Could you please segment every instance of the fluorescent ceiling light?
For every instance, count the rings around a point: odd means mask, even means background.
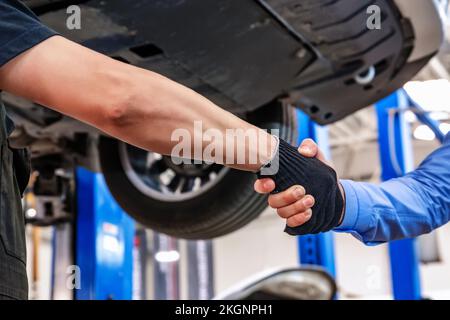
[[[172,250],[168,251],[160,251],[155,254],[155,258],[158,262],[165,263],[175,262],[179,260],[180,259],[180,255],[178,251]]]
[[[37,213],[36,209],[32,208],[30,208],[26,210],[26,215],[28,218],[32,218],[36,217]]]
[[[421,81],[412,81],[405,84],[404,88],[408,95],[425,110],[429,112],[433,112],[432,117],[435,117],[441,120],[450,118],[449,114],[450,110],[450,81],[443,79],[438,80],[432,80],[420,82]]]
[[[435,139],[435,135],[434,133],[428,126],[424,125],[419,125],[414,131],[413,136],[414,134],[414,138],[419,139],[417,140],[431,141]]]

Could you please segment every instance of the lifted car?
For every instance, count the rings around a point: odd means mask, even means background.
[[[439,1],[407,0],[181,0],[146,0],[124,1],[119,0],[59,1],[31,0],[25,1],[39,16],[43,22],[71,40],[124,62],[160,73],[195,90],[225,109],[263,128],[278,128],[282,138],[296,144],[296,108],[300,108],[320,124],[332,123],[388,95],[413,77],[438,52],[443,36]],[[4,101],[17,126],[13,139],[13,144],[31,147],[34,167],[41,179],[53,180],[57,175],[57,169],[72,170],[77,164],[102,172],[115,199],[130,215],[145,226],[173,236],[190,239],[211,238],[229,233],[249,223],[266,208],[266,198],[253,192],[254,174],[226,169],[218,165],[175,165],[168,157],[142,150],[111,138],[84,124],[20,98],[5,94]],[[66,27],[67,7],[72,3],[81,7],[82,26],[80,30],[70,30]],[[379,9],[379,26],[368,28],[368,22],[371,12],[368,8]]]

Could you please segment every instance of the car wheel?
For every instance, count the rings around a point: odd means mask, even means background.
[[[175,165],[169,157],[146,151],[107,137],[101,137],[99,145],[100,164],[106,181],[112,194],[121,207],[131,216],[144,226],[175,237],[189,239],[210,239],[233,232],[255,219],[267,206],[266,197],[255,193],[253,189],[255,174],[230,169],[216,164],[186,165]],[[296,141],[296,121],[295,110],[291,107],[275,102],[247,115],[247,120],[263,128],[279,129],[281,137],[293,143]]]

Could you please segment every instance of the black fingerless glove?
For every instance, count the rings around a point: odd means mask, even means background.
[[[286,225],[285,232],[291,235],[296,235],[315,234],[328,231],[338,226],[343,210],[344,203],[342,195],[340,191],[336,173],[332,168],[315,158],[308,158],[301,155],[295,147],[280,139],[278,153],[270,163],[262,168],[257,174],[259,179],[264,178],[270,178],[274,180],[276,187],[272,194],[275,194],[285,190],[294,185],[300,185],[304,187],[307,194],[312,195],[315,199],[315,204],[312,209],[313,213],[311,218],[308,222],[301,226],[293,228]]]

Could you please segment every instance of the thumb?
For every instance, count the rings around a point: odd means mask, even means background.
[[[255,191],[261,194],[267,194],[271,192],[275,189],[275,184],[273,180],[269,178],[263,178],[265,179],[260,179],[255,181],[254,187]]]
[[[312,158],[315,157],[319,160],[327,164],[328,164],[328,162],[325,156],[318,146],[313,140],[308,138],[308,139],[303,140],[298,150],[300,154],[304,155],[303,156]]]
[[[303,140],[298,150],[300,153],[301,154],[306,157],[315,157],[318,155],[319,151],[319,149],[317,145],[313,140],[308,138],[308,139]]]

